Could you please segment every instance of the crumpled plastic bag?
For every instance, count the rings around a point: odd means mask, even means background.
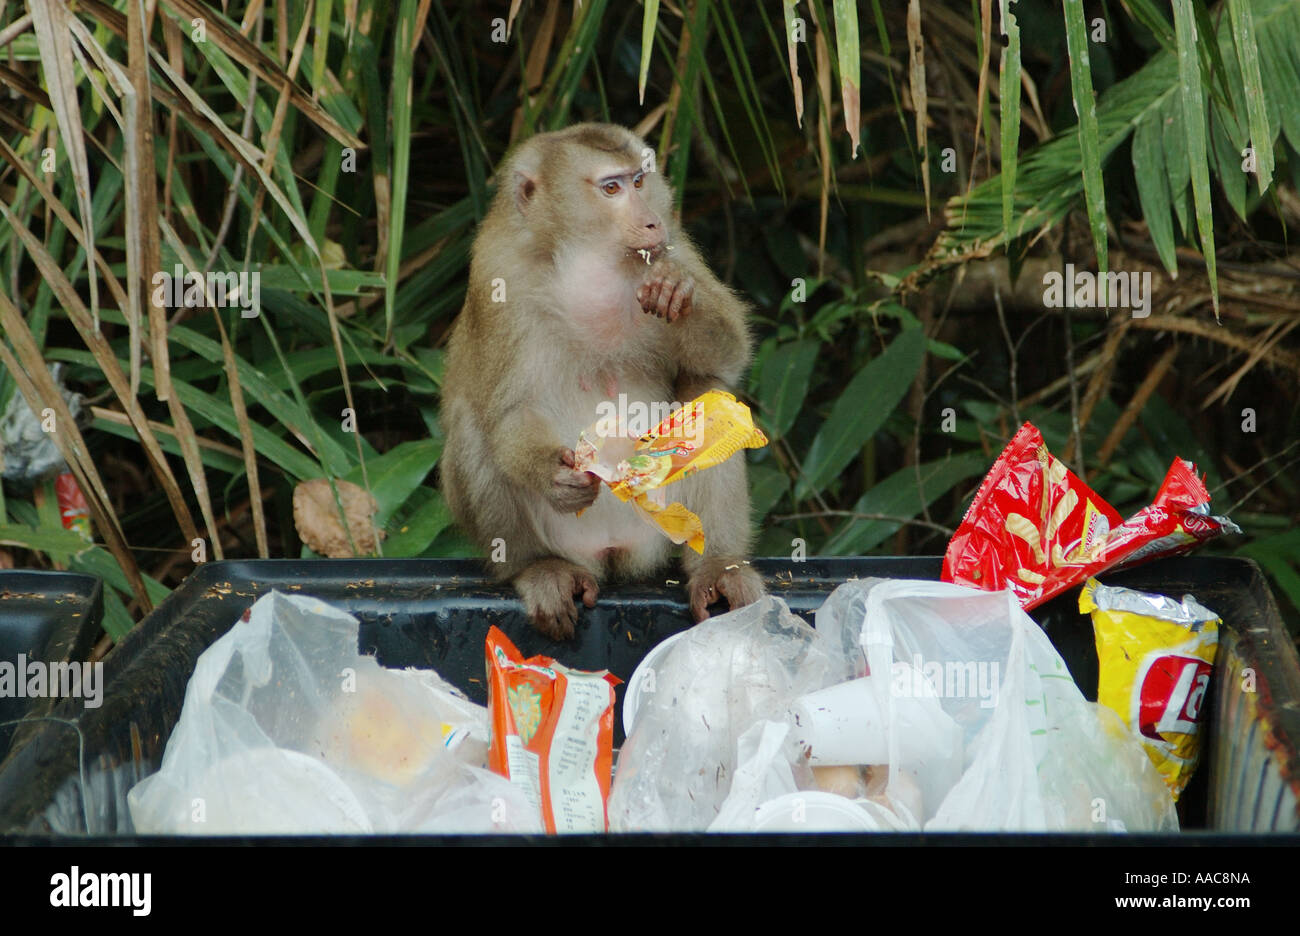
[[[609,806],[610,829],[630,831],[871,831],[1178,831],[1173,801],[1137,740],[1111,711],[1085,700],[1049,639],[1007,592],[987,592],[938,582],[873,579],[842,584],[816,613],[817,630],[811,630],[778,599],[769,598],[696,626],[664,653],[620,756]],[[826,785],[825,769],[853,783]]]
[[[0,475],[4,480],[25,485],[32,485],[67,469],[62,454],[43,425],[41,415],[33,411],[24,396],[15,389],[0,416]],[[61,362],[50,367],[51,376],[64,399],[73,418],[81,423],[84,396],[64,387]]]
[[[1084,699],[1051,642],[1008,592],[986,592],[946,583],[900,580],[863,580],[842,584],[816,613],[817,627],[842,656],[841,676],[865,669],[876,676],[877,703],[894,724],[906,701],[927,685],[963,733],[961,761],[940,757],[918,764],[907,752],[918,748],[903,730],[889,730],[890,795],[896,794],[900,770],[921,782],[924,830],[1053,831],[1178,831],[1173,800],[1136,739],[1112,712]],[[943,747],[929,745],[931,755]]]
[[[357,619],[315,599],[272,592],[257,601],[246,616],[201,655],[187,689],[181,716],[168,742],[160,770],[131,789],[128,802],[135,831],[142,834],[256,834],[540,832],[540,817],[511,782],[483,768],[489,739],[487,713],[431,671],[383,669],[373,657],[359,655]]]
[[[740,609],[701,622],[673,645],[653,672],[653,689],[648,678],[634,729],[621,749],[608,806],[610,831],[685,831],[706,829],[717,817],[741,762],[738,747],[742,735],[761,721],[783,721],[790,699],[823,686],[832,672],[832,660],[818,634],[777,598],[768,596]]]

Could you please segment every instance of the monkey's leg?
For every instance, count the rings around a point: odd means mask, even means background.
[[[533,624],[541,633],[554,640],[570,639],[574,633],[578,614],[573,595],[581,593],[583,604],[589,608],[594,607],[598,593],[598,586],[595,576],[588,570],[570,561],[555,556],[534,561],[514,578],[515,587]]]
[[[725,462],[679,483],[692,485],[690,489],[683,492],[685,505],[700,516],[706,541],[704,556],[684,547],[682,565],[688,576],[687,592],[693,619],[698,622],[708,618],[707,606],[723,597],[733,610],[753,602],[766,593],[761,577],[746,563],[751,536],[749,521],[749,497],[743,455],[739,453]]]

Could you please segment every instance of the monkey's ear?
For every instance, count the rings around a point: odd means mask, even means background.
[[[536,175],[516,168],[513,174],[514,194],[516,207],[521,213],[525,213],[537,191],[537,180]]]

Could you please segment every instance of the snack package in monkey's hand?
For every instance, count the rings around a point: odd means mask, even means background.
[[[1220,534],[1241,532],[1228,518],[1209,516],[1209,495],[1193,464],[1176,457],[1153,503],[1122,523],[1116,510],[1049,453],[1037,428],[1026,422],[1012,439],[991,468],[946,551],[941,580],[986,590],[1010,589],[1027,611],[1094,575],[1113,568],[1127,568],[1156,558],[1183,553]]]
[[[525,659],[503,632],[493,625],[486,638],[486,652],[491,739],[488,766],[518,786],[537,809],[547,833],[605,832],[607,828],[607,804],[611,781],[614,687],[622,681],[606,671],[588,672],[572,670],[543,655]]]
[[[1207,697],[1218,640],[1220,617],[1185,594],[1181,603],[1167,597],[1102,584],[1090,578],[1080,594],[1079,612],[1092,614],[1099,662],[1098,702],[1116,712],[1139,738],[1177,801],[1191,777],[1199,757],[1201,712]]]
[[[637,440],[630,438],[616,420],[604,418],[582,432],[575,450],[575,468],[599,476],[623,502],[631,502],[645,520],[655,525],[676,544],[686,543],[698,553],[703,553],[705,538],[700,518],[679,502],[668,503],[664,487],[704,469],[718,465],[743,448],[761,448],[769,443],[764,433],[754,426],[750,409],[726,391],[711,390],[678,409]]]

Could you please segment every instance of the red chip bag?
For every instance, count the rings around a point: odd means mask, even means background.
[[[1029,610],[1106,569],[1135,565],[1159,557],[1182,553],[1219,534],[1241,531],[1226,518],[1209,516],[1209,494],[1192,464],[1176,457],[1153,503],[1122,524],[1118,512],[1046,450],[1040,431],[1028,422],[1014,436],[994,464],[946,549],[941,580],[987,590],[1011,589],[1024,609]]]
[[[588,672],[572,670],[543,655],[525,659],[504,633],[493,625],[486,639],[486,652],[491,740],[488,766],[520,787],[539,811],[547,832],[603,832],[607,830],[607,803],[611,781],[614,687],[622,681],[606,671]]]
[[[942,580],[987,590],[1011,589],[1023,607],[1031,608],[1067,585],[1045,592],[1056,585],[1056,575],[1061,568],[1083,568],[1121,519],[1117,512],[1046,450],[1040,431],[1027,422],[1015,435],[993,465],[949,545],[943,565]]]
[[[1186,553],[1207,540],[1226,533],[1241,533],[1240,529],[1228,518],[1209,514],[1210,495],[1192,463],[1176,457],[1152,505],[1140,511],[1127,521],[1108,538],[1101,559],[1116,559],[1113,569],[1126,568],[1142,564],[1152,559]]]

